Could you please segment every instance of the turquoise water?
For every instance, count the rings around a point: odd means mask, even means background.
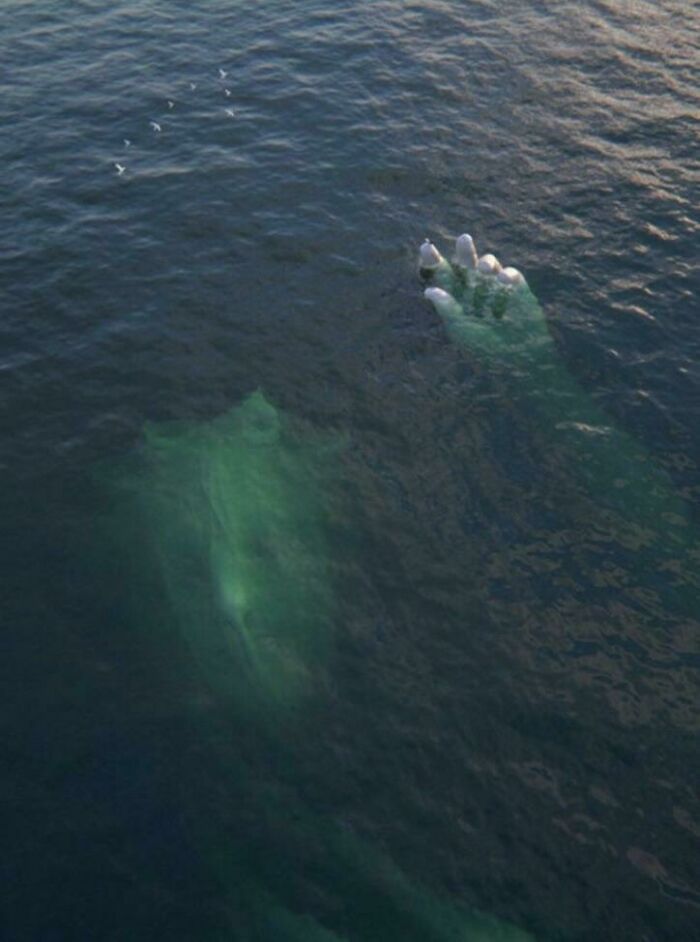
[[[677,940],[698,933],[698,622],[696,611],[700,381],[697,319],[699,14],[683,2],[517,2],[505,13],[496,2],[230,3],[10,3],[0,24],[0,149],[5,179],[2,222],[3,587],[2,711],[5,935],[11,939],[402,939]],[[446,251],[460,231],[524,272],[546,322],[559,395],[520,362],[517,370],[456,339],[422,296],[416,248],[428,236]],[[608,500],[603,484],[619,465],[561,431],[567,395],[579,396],[621,454],[646,465],[630,482],[660,481],[658,502]],[[258,390],[270,408],[250,434],[248,398]]]

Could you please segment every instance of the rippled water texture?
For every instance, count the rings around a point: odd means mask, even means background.
[[[666,0],[471,2],[213,2],[4,3],[0,25],[3,316],[0,320],[3,491],[2,804],[9,814],[2,874],[8,939],[148,939],[490,940],[674,942],[700,935],[697,573],[700,554],[698,256],[700,15],[693,3]],[[525,273],[549,333],[558,390],[581,401],[622,455],[587,465],[585,445],[560,432],[571,416],[521,362],[516,373],[453,336],[422,296],[415,251],[426,236],[445,247],[462,231]],[[288,431],[282,443],[241,438],[236,418],[257,389]],[[630,455],[660,489],[632,506],[608,497],[602,485]],[[201,625],[250,632],[257,666],[209,647]],[[276,640],[298,626],[293,685],[277,684]],[[312,567],[324,576],[315,591],[297,591],[297,575]]]

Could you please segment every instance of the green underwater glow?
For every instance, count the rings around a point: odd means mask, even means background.
[[[168,614],[185,640],[209,684],[219,694],[236,698],[242,705],[293,706],[311,690],[328,657],[332,631],[333,596],[327,550],[325,487],[333,450],[327,440],[297,433],[287,419],[257,391],[228,413],[207,423],[151,426],[145,430],[140,466],[130,477],[128,490],[135,507],[148,566],[156,563],[157,575],[164,589]]]

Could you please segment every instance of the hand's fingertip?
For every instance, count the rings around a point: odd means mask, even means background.
[[[477,265],[477,269],[480,273],[488,275],[497,275],[502,269],[501,265],[497,258],[492,253],[487,253],[479,258]]]
[[[438,313],[447,315],[461,310],[460,306],[454,297],[447,291],[438,287],[430,287],[425,289],[424,293],[424,297],[433,304]]]
[[[461,268],[472,270],[477,269],[478,258],[473,239],[468,233],[464,233],[457,238],[455,248],[455,263]]]
[[[433,243],[426,239],[421,245],[419,251],[419,265],[422,270],[430,271],[435,269],[441,265],[444,261],[443,257]]]
[[[499,271],[497,277],[499,283],[508,287],[517,287],[526,283],[524,275],[519,270],[511,266],[509,266]]]

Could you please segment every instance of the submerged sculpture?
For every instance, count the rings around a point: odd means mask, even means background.
[[[540,439],[574,466],[586,496],[593,499],[598,509],[614,515],[606,519],[621,536],[622,545],[634,549],[635,569],[645,585],[653,587],[663,607],[679,616],[696,618],[700,591],[697,574],[700,546],[688,507],[668,475],[655,464],[648,451],[629,434],[613,425],[605,413],[567,371],[549,331],[545,314],[520,271],[502,267],[493,255],[478,257],[471,235],[459,236],[452,265],[428,240],[420,247],[419,264],[421,276],[428,283],[423,293],[441,317],[452,340],[488,364],[513,400],[520,401],[537,414]]]
[[[452,265],[428,240],[420,248],[419,269],[428,285],[423,293],[443,320],[452,340],[487,361],[491,367],[504,373],[504,380],[515,396],[533,402],[549,434],[570,450],[589,491],[600,503],[645,529],[648,541],[660,540],[672,553],[687,542],[687,509],[668,476],[654,464],[646,450],[628,434],[612,426],[609,419],[569,374],[558,354],[543,311],[521,272],[511,267],[503,268],[493,255],[478,256],[470,234],[459,236]]]
[[[237,699],[241,706],[294,706],[310,689],[329,654],[333,598],[327,551],[325,485],[333,451],[327,439],[298,431],[258,390],[230,412],[208,423],[147,427],[140,466],[130,477],[130,493],[142,527],[141,548],[149,557],[145,564],[155,563],[169,613],[195,657],[207,682],[217,693]]]

